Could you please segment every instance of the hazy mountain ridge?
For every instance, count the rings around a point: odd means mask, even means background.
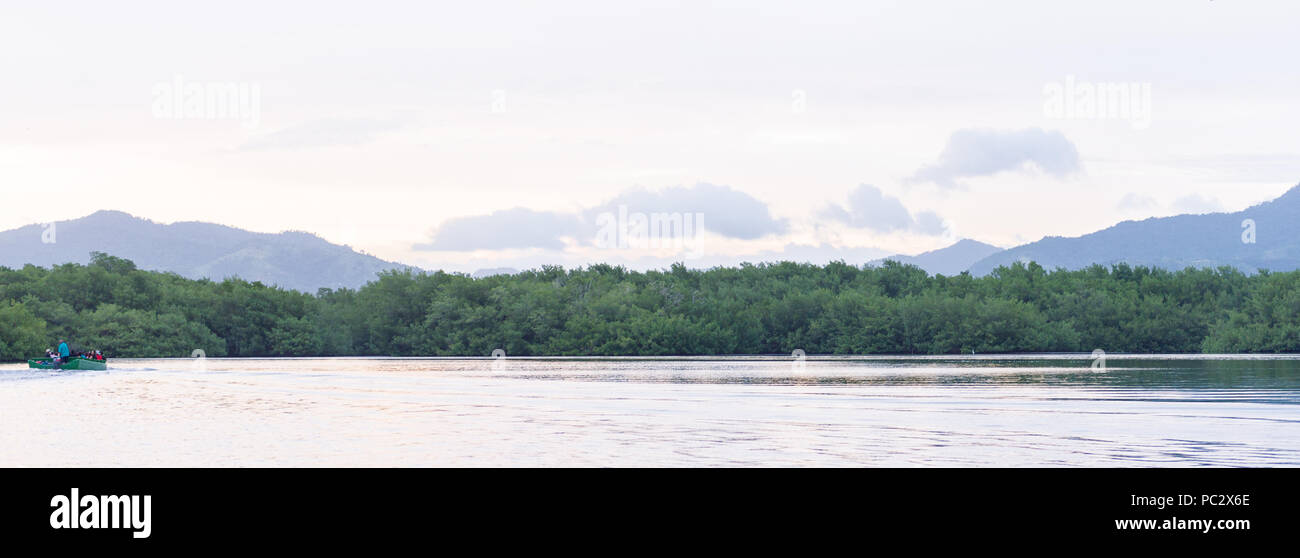
[[[518,269],[511,267],[500,267],[496,268],[491,268],[479,269],[470,274],[471,277],[476,278],[485,278],[500,275],[514,275],[520,272]]]
[[[901,255],[895,255],[868,262],[868,265],[878,265],[887,260],[892,260],[901,263],[914,265],[931,274],[941,274],[947,276],[957,275],[967,270],[975,263],[991,255],[1004,250],[999,247],[970,239],[961,239],[952,245],[913,256]]]
[[[88,262],[93,250],[133,260],[142,269],[173,272],[188,278],[222,279],[236,277],[311,293],[320,288],[359,288],[384,270],[416,268],[383,260],[330,242],[307,232],[256,233],[222,225],[193,221],[162,224],[117,211],[101,211],[82,218],[54,223],[52,243],[42,242],[48,237],[45,225],[34,224],[0,233],[0,266],[18,268],[29,263],[42,266]],[[1284,271],[1300,269],[1300,184],[1277,198],[1237,212],[1181,215],[1128,221],[1079,237],[1052,237],[1007,249],[965,238],[952,245],[913,256],[897,255],[870,261],[875,266],[888,259],[918,266],[931,274],[955,275],[967,270],[983,276],[999,266],[1034,261],[1048,269],[1079,269],[1094,264],[1130,263],[1174,270],[1190,267],[1231,266],[1248,273],[1261,269]],[[514,268],[492,268],[475,271],[476,277],[518,273]],[[1254,243],[1243,242],[1243,222],[1253,221]]]
[[[357,288],[374,279],[377,273],[390,269],[405,269],[411,266],[382,260],[327,241],[306,232],[257,233],[217,224],[198,222],[158,223],[117,211],[101,211],[79,219],[55,222],[52,243],[43,242],[48,238],[45,225],[30,225],[0,233],[0,266],[19,268],[27,264],[48,266],[66,263],[87,263],[93,250],[132,260],[142,269],[174,272],[185,277],[219,280],[234,277],[306,292],[314,292],[320,288]]]
[[[988,256],[971,266],[972,274],[983,275],[1000,266],[1033,261],[1050,270],[1055,268],[1078,269],[1094,264],[1108,265],[1120,263],[1157,267],[1174,270],[1190,267],[1214,267],[1228,265],[1245,272],[1254,272],[1258,270],[1285,271],[1300,269],[1300,184],[1275,199],[1235,212],[1181,215],[1122,222],[1108,228],[1078,237],[1049,237]],[[1254,221],[1254,243],[1243,242],[1247,219]]]

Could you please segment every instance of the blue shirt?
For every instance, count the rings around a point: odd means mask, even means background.
[[[58,350],[60,356],[67,358],[70,354],[69,346],[65,343],[60,343]]]

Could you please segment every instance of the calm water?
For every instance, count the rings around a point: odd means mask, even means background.
[[[108,372],[28,371],[24,365],[0,365],[0,466],[1050,466],[1300,466],[1300,356],[1108,356],[1105,370],[1092,370],[1088,354],[987,357],[811,358],[800,366],[789,358],[659,359],[419,359],[114,360]]]

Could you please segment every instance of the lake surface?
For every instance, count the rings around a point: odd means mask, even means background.
[[[0,366],[0,466],[1130,466],[1300,466],[1300,356],[1107,355],[1104,368],[1093,368],[1090,354],[939,357],[811,357],[801,363],[786,357],[628,359],[205,359],[113,360],[107,372],[39,372],[14,363]]]

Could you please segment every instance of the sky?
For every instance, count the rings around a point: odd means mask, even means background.
[[[266,233],[301,229],[380,257],[426,268],[455,270],[610,262],[645,268],[681,261],[701,266],[781,259],[860,262],[895,253],[913,254],[969,238],[1009,248],[1047,236],[1079,236],[1126,220],[1191,212],[1234,211],[1273,198],[1300,182],[1300,72],[1296,71],[1298,3],[1182,0],[1142,2],[366,2],[227,2],[182,8],[169,2],[45,2],[5,7],[0,28],[0,230],[112,208],[160,222],[209,221]]]

